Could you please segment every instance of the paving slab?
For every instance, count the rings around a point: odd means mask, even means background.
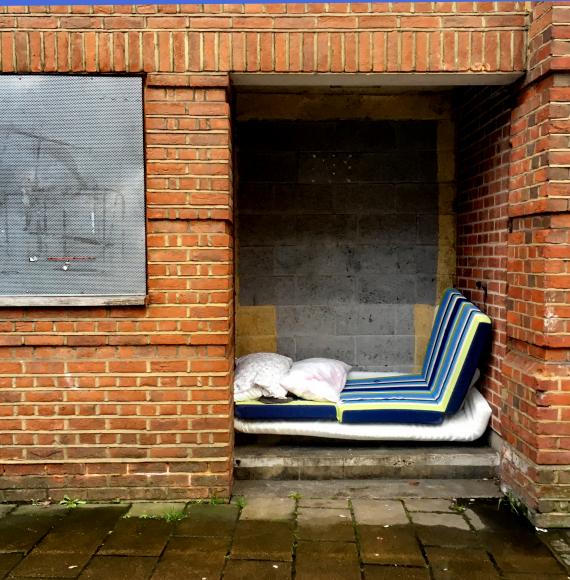
[[[23,506],[17,508],[7,517],[0,519],[0,553],[19,552],[27,552],[57,523],[67,514],[67,510],[59,506],[40,507],[30,506]]]
[[[367,563],[414,566],[418,567],[425,566],[425,561],[412,526],[376,526],[360,525],[358,529],[362,562]]]
[[[430,580],[430,575],[427,568],[407,567],[401,566],[397,567],[391,566],[366,565],[364,568],[364,576],[365,580]]]
[[[455,580],[459,578],[462,580],[498,580],[502,578],[496,571],[474,570],[464,570],[460,572],[456,570],[443,569],[441,570],[433,570],[433,580]]]
[[[469,504],[464,514],[470,523],[475,529],[508,534],[513,530],[517,523],[524,527],[530,526],[525,520],[517,517],[505,506],[500,505],[498,501],[489,501],[487,502],[480,502]]]
[[[445,512],[449,513],[453,511],[449,508],[452,504],[452,500],[446,499],[427,499],[412,498],[404,500],[404,503],[407,510],[411,512]]]
[[[58,504],[40,505],[23,504],[25,505],[19,505],[11,512],[10,516],[36,516],[57,513],[61,515],[66,515],[71,511],[67,508]]]
[[[428,561],[432,568],[433,572],[435,578],[456,578],[458,577],[482,580],[500,578],[496,569],[485,550],[477,548],[456,548],[426,547],[426,554]]]
[[[246,504],[240,515],[240,520],[254,520],[275,521],[292,519],[295,511],[295,500],[291,498],[250,497],[246,498]]]
[[[296,557],[296,579],[301,580],[322,579],[337,580],[360,580],[360,567],[356,543],[330,541],[320,542],[300,541],[297,546]]]
[[[169,541],[156,569],[154,577],[176,578],[176,574],[179,574],[178,578],[205,578],[215,580],[220,578],[225,562],[230,543],[230,538],[212,537],[173,537]]]
[[[79,577],[80,580],[124,580],[128,578],[135,580],[146,580],[150,577],[158,559],[154,557],[110,556],[95,556],[87,565]]]
[[[24,555],[23,553],[7,553],[5,554],[0,554],[0,578],[5,578],[3,577],[14,568],[20,561]]]
[[[360,565],[357,563],[352,563],[341,561],[332,561],[325,558],[317,560],[307,560],[296,564],[296,580],[360,580],[361,576]]]
[[[106,506],[102,507],[76,508],[70,509],[68,515],[54,526],[54,527],[33,550],[32,554],[39,553],[45,554],[60,553],[75,553],[92,554],[102,542],[106,539],[108,535],[127,508],[123,506]]]
[[[29,578],[76,578],[90,559],[91,554],[79,553],[32,553],[25,558],[10,574],[7,578],[20,578],[24,577]]]
[[[133,503],[126,515],[126,517],[155,517],[159,518],[171,513],[177,513],[184,512],[187,502],[144,502],[140,503]]]
[[[467,519],[469,523],[474,529],[479,531],[487,529],[487,525],[484,519],[477,513],[470,509],[467,509],[464,513],[465,518]]]
[[[217,555],[224,559],[230,546],[231,538],[217,537],[174,537],[169,540],[164,553],[165,555],[184,554],[197,554],[195,555],[206,554]]]
[[[434,546],[432,547],[427,547],[425,551],[429,562],[432,567],[438,569],[446,569],[455,568],[461,570],[472,568],[481,569],[486,569],[493,566],[488,554],[483,548],[451,548]]]
[[[11,511],[17,507],[15,504],[0,504],[0,518],[4,517],[10,513]]]
[[[408,518],[401,501],[393,500],[371,500],[356,499],[352,503],[356,524],[379,525],[405,525],[409,523]]]
[[[224,580],[242,580],[246,579],[269,580],[290,580],[291,576],[291,566],[290,562],[272,561],[229,560],[226,565],[224,572]]]
[[[221,576],[225,560],[217,558],[210,559],[192,554],[173,554],[169,556],[165,555],[159,561],[151,578],[153,580],[218,580]]]
[[[448,513],[444,514],[440,513],[433,513],[417,512],[411,514],[412,521],[415,525],[424,526],[432,526],[436,527],[440,526],[452,528],[456,530],[470,530],[468,523],[462,515],[453,513]]]
[[[570,570],[570,544],[567,533],[562,530],[552,529],[545,532],[539,532],[539,537],[549,548],[564,567],[568,570]]]
[[[478,533],[486,548],[491,554],[500,569],[505,573],[515,573],[534,574],[538,577],[550,574],[559,574],[565,571],[537,536],[526,530],[516,529],[509,534],[498,533],[483,531]]]
[[[248,520],[250,521],[239,521],[234,536],[231,554],[232,558],[238,559],[284,561],[292,561],[293,532],[291,524],[287,522],[265,522]]]
[[[297,505],[301,508],[314,508],[337,509],[348,509],[348,499],[308,499],[300,498]]]
[[[164,549],[173,526],[165,520],[132,518],[125,518],[120,520],[110,534],[98,553],[102,555],[154,556],[159,556]]]
[[[416,531],[423,545],[428,546],[472,546],[479,545],[480,542],[475,532],[471,531],[468,523],[462,515],[456,514],[426,513],[424,512],[412,512],[411,517],[413,522],[416,526]]]
[[[187,517],[176,525],[174,531],[174,535],[187,536],[210,536],[227,537],[231,536],[236,525],[239,512],[239,508],[234,505],[225,504],[221,505],[197,504],[190,504],[187,509]]]
[[[355,540],[354,530],[351,514],[349,510],[314,508],[299,508],[297,518],[297,534],[299,538],[309,540],[345,541],[349,542]]]
[[[296,559],[297,563],[301,560],[308,560],[311,558],[321,558],[325,557],[335,561],[358,562],[358,550],[355,542],[346,542],[330,541],[324,542],[299,540],[297,545],[296,554]]]

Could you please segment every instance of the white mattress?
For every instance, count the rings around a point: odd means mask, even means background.
[[[442,424],[438,425],[380,423],[368,424],[343,424],[332,421],[245,421],[236,418],[234,424],[237,431],[253,434],[267,434],[290,435],[355,440],[410,441],[442,441],[459,442],[473,441],[481,437],[485,431],[491,416],[491,407],[475,387],[471,387],[462,408],[454,415],[446,418]]]

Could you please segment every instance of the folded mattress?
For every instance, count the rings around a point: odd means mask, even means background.
[[[341,394],[339,403],[320,403],[300,400],[282,404],[265,404],[258,401],[240,401],[235,404],[235,415],[238,420],[253,421],[329,421],[347,424],[352,423],[441,424],[446,416],[455,414],[461,407],[478,366],[481,355],[488,343],[491,326],[490,319],[455,290],[449,290],[445,294],[436,319],[426,354],[424,366],[420,374],[389,377],[371,377],[363,379],[351,379]]]
[[[471,388],[460,411],[453,415],[445,418],[441,424],[435,425],[418,424],[378,423],[343,424],[336,421],[251,420],[235,419],[235,430],[251,434],[271,434],[328,438],[353,440],[402,441],[423,441],[462,442],[475,441],[484,434],[491,415],[491,407],[476,388]]]

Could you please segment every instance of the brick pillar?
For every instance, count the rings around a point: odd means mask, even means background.
[[[505,392],[503,397],[502,430],[506,443],[502,455],[502,479],[504,486],[513,490],[526,504],[534,521],[543,526],[570,526],[570,228],[570,61],[570,43],[566,40],[570,27],[570,7],[546,2],[534,6],[529,38],[529,71],[512,116],[509,209],[510,226],[507,269],[508,286],[507,321],[508,348],[503,367]]]
[[[172,361],[159,361],[151,371],[170,373],[160,382],[171,389],[159,400],[172,403],[171,412],[177,419],[169,429],[179,433],[172,438],[172,457],[179,459],[169,470],[188,474],[186,497],[217,495],[228,496],[231,487],[233,442],[232,397],[234,345],[233,326],[233,213],[231,127],[229,101],[229,80],[227,75],[197,76],[153,74],[148,76],[145,98],[147,177],[149,297],[152,305],[169,311],[167,321],[150,339],[159,346],[158,355],[173,350]]]

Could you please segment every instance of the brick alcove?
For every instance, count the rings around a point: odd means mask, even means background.
[[[7,74],[130,74],[144,77],[148,291],[145,307],[53,308],[3,308],[0,317],[0,445],[2,500],[60,497],[65,493],[93,499],[148,499],[223,496],[230,494],[233,440],[231,387],[234,352],[234,279],[231,91],[249,74],[262,86],[270,75],[276,84],[322,83],[335,86],[358,74],[360,86],[461,84],[454,124],[461,134],[457,142],[457,284],[478,302],[485,299],[475,282],[486,279],[486,305],[496,322],[495,348],[484,390],[494,409],[493,427],[503,438],[502,481],[530,506],[535,522],[568,525],[568,351],[568,216],[569,118],[568,7],[555,3],[432,3],[88,6],[66,7],[5,7],[0,14],[0,72]],[[511,85],[512,91],[488,87],[493,84]]]

